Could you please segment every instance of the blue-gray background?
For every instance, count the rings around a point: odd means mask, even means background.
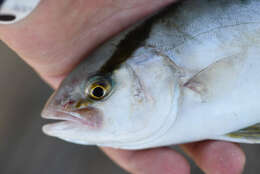
[[[37,75],[33,70],[28,67],[18,56],[2,43],[0,41],[0,173],[3,174],[125,174],[127,173],[111,162],[98,148],[83,146],[67,143],[57,139],[45,136],[41,131],[41,127],[46,121],[40,117],[40,112],[49,96],[51,95],[52,91]],[[245,174],[257,174],[260,169],[260,145],[242,145],[246,152],[247,156],[247,162]],[[192,169],[192,174],[203,174],[191,161]]]

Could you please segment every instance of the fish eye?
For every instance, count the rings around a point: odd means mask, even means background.
[[[106,92],[106,89],[102,86],[98,85],[94,87],[91,89],[91,90],[90,94],[92,98],[97,99],[101,99],[105,96]]]
[[[111,89],[111,82],[110,84],[109,80],[104,79],[94,80],[91,84],[90,83],[86,91],[86,95],[91,99],[96,100],[101,100],[103,99],[110,93]]]

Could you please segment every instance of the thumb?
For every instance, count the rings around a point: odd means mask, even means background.
[[[0,24],[0,38],[41,75],[52,86],[57,87],[60,82],[69,71],[79,63],[82,58],[87,56],[91,50],[113,35],[139,20],[175,0],[133,0],[129,1],[121,0],[114,0],[110,1],[104,0],[98,0],[94,1],[90,0],[81,1],[69,0],[42,0],[36,8],[24,19],[15,23],[6,25]],[[13,2],[13,3],[29,1],[34,2],[36,0],[4,0],[4,2]],[[15,14],[13,15],[20,16]]]

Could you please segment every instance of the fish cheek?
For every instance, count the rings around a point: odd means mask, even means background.
[[[79,114],[82,118],[86,120],[86,124],[91,127],[94,128],[99,128],[103,127],[103,120],[104,116],[102,111],[99,111],[98,109],[87,107],[89,108],[78,109],[80,110],[75,111],[75,113]]]

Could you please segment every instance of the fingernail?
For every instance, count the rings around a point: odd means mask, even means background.
[[[30,14],[35,8],[38,4],[39,4],[40,0],[0,0],[0,24],[9,24],[14,23],[21,20]]]

